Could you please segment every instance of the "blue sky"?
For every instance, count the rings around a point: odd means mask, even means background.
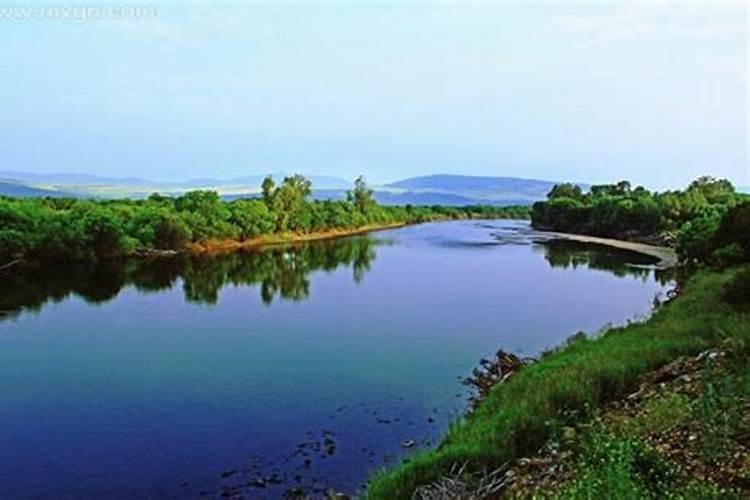
[[[522,176],[547,179],[601,182],[627,178],[654,188],[677,187],[704,173],[728,178],[739,185],[749,185],[747,71],[748,12],[743,3],[565,3],[455,2],[428,3],[370,2],[174,4],[154,3],[152,15],[131,19],[0,18],[0,86],[4,104],[0,109],[0,169],[39,172],[71,171],[165,179],[236,176],[277,171],[326,174],[350,178],[362,173],[375,183],[432,173]]]

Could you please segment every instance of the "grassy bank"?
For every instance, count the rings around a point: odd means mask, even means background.
[[[604,408],[594,419],[579,427],[576,439],[564,444],[569,460],[559,461],[558,474],[540,489],[536,470],[528,483],[536,486],[517,496],[564,499],[587,498],[639,498],[705,499],[712,498],[733,499],[748,498],[750,489],[750,344],[735,338],[733,342],[725,342],[718,348],[703,352],[694,358],[682,357],[649,375],[633,394]]]
[[[435,450],[418,455],[395,469],[381,474],[374,478],[367,490],[368,499],[409,499],[416,487],[435,481],[445,474],[456,464],[467,464],[467,471],[491,470],[509,461],[531,454],[550,439],[562,434],[563,428],[587,418],[603,403],[621,396],[634,387],[643,375],[683,354],[694,354],[728,339],[745,342],[750,335],[750,316],[729,307],[723,299],[725,286],[740,272],[739,268],[719,272],[705,269],[696,273],[683,288],[678,298],[658,309],[648,321],[612,329],[596,339],[578,338],[497,386],[470,416],[452,426],[442,444]]]

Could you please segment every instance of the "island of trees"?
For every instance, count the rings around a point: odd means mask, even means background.
[[[346,200],[311,200],[312,188],[310,181],[299,174],[285,178],[278,186],[270,176],[264,180],[260,197],[226,202],[214,191],[192,191],[176,198],[155,194],[143,200],[98,200],[67,198],[20,198],[0,197],[0,266],[19,261],[39,262],[88,260],[141,254],[162,250],[184,250],[192,244],[229,240],[241,242],[271,236],[279,240],[293,240],[297,237],[334,231],[338,234],[395,225],[445,219],[480,218],[528,218],[528,207],[469,206],[463,207],[423,206],[384,206],[377,203],[362,177],[357,179]]]
[[[748,247],[750,235],[750,197],[737,193],[729,181],[710,177],[701,177],[690,184],[685,190],[654,193],[640,186],[633,188],[628,181],[604,185],[594,185],[585,194],[579,186],[570,183],[556,185],[548,195],[548,200],[534,203],[531,216],[532,225],[539,229],[631,240],[675,246],[684,262],[739,262],[748,256],[741,250]]]

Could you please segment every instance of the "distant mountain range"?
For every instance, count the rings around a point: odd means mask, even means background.
[[[0,179],[18,181],[30,185],[71,186],[78,188],[100,186],[125,186],[137,188],[156,187],[163,189],[173,189],[212,186],[242,186],[258,188],[267,174],[252,175],[228,179],[206,178],[199,178],[182,181],[157,181],[134,177],[117,177],[101,176],[90,174],[64,173],[41,174],[15,171],[0,171]],[[336,177],[321,175],[305,176],[312,181],[315,186],[319,186],[323,189],[346,189],[352,186],[353,182]],[[272,177],[279,183],[287,174],[280,173],[271,173]]]
[[[417,195],[447,195],[457,197],[461,197],[474,203],[502,203],[506,204],[511,201],[515,203],[531,203],[543,199],[556,183],[552,181],[511,177],[499,177],[452,175],[429,175],[431,176],[415,177],[388,184],[386,187],[398,193],[408,192]],[[584,189],[589,186],[581,185]]]
[[[17,181],[10,181],[0,180],[0,195],[16,197],[61,197],[67,195],[63,192],[54,190],[36,188],[20,183]]]
[[[193,189],[214,189],[226,199],[232,199],[258,196],[264,175],[252,175],[223,180],[212,178],[193,179],[181,182],[163,182],[131,177],[120,178],[71,173],[41,174],[8,171],[0,173],[0,195],[15,196],[71,196],[95,198],[143,198],[154,192],[170,195],[179,195]],[[384,204],[443,205],[456,206],[478,204],[506,205],[527,204],[543,199],[555,183],[551,181],[510,177],[489,177],[454,175],[432,175],[410,178],[379,186],[374,186],[376,200]],[[317,199],[343,199],[353,183],[344,179],[322,175],[308,175],[314,187],[313,197]],[[284,178],[284,173],[271,174],[278,181]]]

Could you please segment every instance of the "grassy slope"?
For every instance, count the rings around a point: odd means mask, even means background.
[[[454,425],[438,449],[419,455],[395,469],[375,477],[368,489],[368,498],[379,499],[410,498],[416,486],[436,480],[456,463],[468,463],[471,469],[498,466],[506,461],[529,454],[558,432],[561,426],[583,416],[602,402],[621,395],[634,386],[639,376],[671,360],[680,354],[695,353],[716,343],[726,336],[750,336],[750,320],[747,314],[732,313],[720,300],[722,287],[736,271],[720,273],[704,270],[693,276],[678,298],[657,311],[649,321],[611,330],[597,339],[581,339],[552,354],[498,386],[469,418]]]
[[[651,386],[656,395],[631,405],[629,411],[611,410],[590,424],[580,427],[583,431],[577,442],[579,456],[572,478],[553,491],[536,491],[535,497],[562,500],[584,498],[668,498],[672,499],[747,498],[750,491],[750,457],[747,452],[750,424],[750,343],[741,342],[726,342],[722,347],[727,355],[718,362],[705,358],[699,372],[693,372],[673,381]],[[745,341],[750,334],[746,328]]]

